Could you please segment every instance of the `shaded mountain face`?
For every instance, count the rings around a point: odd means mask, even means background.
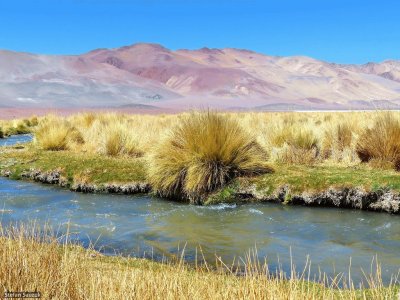
[[[112,49],[98,49],[81,55],[71,56],[55,56],[13,52],[4,50],[0,51],[0,106],[15,107],[123,107],[135,105],[149,105],[153,106],[185,109],[198,107],[233,108],[254,108],[264,110],[285,110],[396,108],[400,105],[400,61],[387,61],[362,65],[343,65],[324,62],[307,57],[278,57],[268,56],[246,50],[234,49],[216,49],[182,50],[172,51],[156,44],[133,44],[135,45]]]

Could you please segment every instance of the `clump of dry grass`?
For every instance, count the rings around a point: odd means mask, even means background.
[[[346,123],[338,124],[329,130],[327,130],[323,139],[322,144],[322,148],[323,156],[328,158],[332,156],[334,152],[338,151],[342,151],[347,148],[351,146],[353,135],[352,130],[350,125]]]
[[[400,158],[400,123],[393,113],[387,112],[378,115],[375,120],[374,124],[371,128],[367,128],[361,133],[356,146],[356,151],[362,162],[368,162],[372,160],[392,163],[396,165],[396,163]]]
[[[79,131],[75,128],[66,120],[50,117],[39,124],[35,131],[35,142],[40,148],[45,150],[56,151],[65,150],[69,149],[69,143],[74,142],[83,143],[83,139]]]
[[[138,143],[132,133],[130,128],[126,124],[125,126],[118,124],[110,124],[104,128],[104,141],[102,147],[102,152],[110,156],[119,156],[126,155],[135,157],[144,155],[143,153],[139,148]]]
[[[237,265],[228,266],[218,258],[215,267],[205,263],[195,266],[189,266],[182,258],[174,262],[157,263],[142,259],[119,257],[105,257],[92,250],[86,250],[68,241],[68,235],[55,237],[50,227],[39,227],[33,224],[5,228],[0,226],[0,291],[39,291],[42,299],[66,299],[70,300],[87,299],[227,299],[395,299],[399,291],[396,280],[386,286],[382,283],[380,267],[376,267],[376,272],[366,275],[367,285],[357,285],[345,276],[331,279],[323,275],[316,279],[308,271],[309,261],[305,265],[304,270],[297,271],[293,264],[289,275],[281,270],[269,270],[267,263],[258,259],[255,252],[251,252],[243,258],[240,269]],[[239,277],[237,270],[244,270]],[[58,240],[64,240],[63,244],[59,244]],[[308,279],[315,279],[314,283]],[[342,284],[342,289],[337,288]],[[217,266],[219,271],[215,271]]]
[[[357,156],[353,153],[352,149],[354,146],[355,139],[354,136],[355,126],[347,121],[342,122],[344,123],[336,123],[326,129],[323,138],[322,137],[321,156],[322,160],[332,160],[335,162],[342,162],[353,163],[357,161]]]
[[[104,142],[104,152],[106,155],[113,156],[117,156],[123,153],[126,140],[126,135],[122,128],[114,125],[115,126],[109,126],[105,135]]]
[[[267,154],[252,135],[241,127],[238,122],[231,118],[217,113],[207,112],[209,113],[194,113],[184,117],[181,121],[156,148],[150,160],[149,179],[155,189],[163,196],[170,197],[188,198],[192,202],[201,202],[204,195],[223,186],[237,176],[260,174],[273,171],[266,163]]]
[[[317,139],[312,131],[306,128],[299,128],[292,125],[275,129],[272,135],[270,143],[275,147],[280,148],[277,153],[278,161],[289,164],[312,164],[316,161],[319,151],[318,143]]]

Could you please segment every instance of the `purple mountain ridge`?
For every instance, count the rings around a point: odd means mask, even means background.
[[[389,60],[379,63],[368,63],[363,65],[341,64],[330,63],[303,56],[283,57],[269,56],[247,50],[227,48],[221,49],[178,50],[172,51],[160,45],[142,43],[113,49],[97,49],[81,55],[42,55],[0,50],[0,106],[37,108],[42,107],[76,108],[83,107],[117,107],[150,106],[185,109],[196,108],[223,108],[271,110],[301,110],[398,108],[400,104],[400,61]]]

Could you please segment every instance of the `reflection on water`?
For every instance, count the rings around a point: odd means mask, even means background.
[[[238,256],[242,256],[250,249],[256,246],[260,256],[267,256],[271,265],[276,266],[278,256],[284,267],[289,267],[291,249],[294,261],[300,268],[309,254],[315,270],[319,266],[328,273],[347,271],[350,256],[355,276],[360,269],[369,270],[372,257],[377,254],[383,266],[383,274],[388,281],[390,274],[398,271],[400,264],[398,252],[400,245],[400,217],[391,215],[349,210],[282,206],[274,204],[229,205],[225,204],[208,207],[192,206],[144,196],[98,195],[74,193],[50,186],[0,179],[0,217],[3,225],[18,221],[37,220],[42,223],[48,221],[55,226],[62,225],[61,229],[65,230],[66,224],[70,223],[70,228],[83,243],[96,242],[96,247],[109,254],[117,252],[127,255],[143,255],[143,253],[153,253],[155,258],[175,253],[186,244],[187,259],[195,259],[195,246],[201,246],[206,258],[212,260],[218,255],[228,262]]]

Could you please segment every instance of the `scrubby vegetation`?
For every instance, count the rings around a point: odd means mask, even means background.
[[[69,235],[55,236],[51,227],[38,227],[34,223],[5,228],[0,226],[0,290],[5,291],[39,291],[42,299],[215,299],[396,299],[399,291],[396,280],[386,286],[382,283],[379,265],[374,267],[375,271],[367,272],[364,284],[355,283],[344,274],[332,279],[321,274],[314,281],[308,281],[314,276],[307,270],[308,262],[303,270],[296,270],[293,264],[290,274],[277,270],[269,270],[266,260],[261,261],[256,258],[256,252],[245,255],[239,264],[227,265],[217,258],[215,265],[203,263],[192,266],[186,263],[182,257],[169,262],[159,263],[137,258],[116,257],[106,257],[91,249],[86,250],[72,242]]]
[[[242,128],[238,122],[231,117],[208,112],[209,113],[194,113],[184,117],[179,124],[175,126],[164,140],[156,147],[150,160],[149,179],[155,189],[162,195],[168,197],[182,197],[182,194],[193,202],[200,202],[204,195],[223,186],[237,176],[251,176],[271,172],[272,168],[267,165],[268,154],[259,144],[253,135]]]
[[[41,123],[35,131],[35,135],[38,147],[45,150],[57,151],[62,150],[67,150],[69,147],[69,143],[72,142],[71,137],[73,131],[73,127],[65,120],[47,119]]]
[[[156,191],[163,196],[176,198],[189,199],[193,202],[202,202],[209,193],[221,188],[238,177],[276,178],[270,174],[258,176],[271,170],[271,166],[275,166],[276,172],[304,167],[306,171],[323,170],[340,169],[345,174],[371,168],[385,174],[388,169],[400,170],[400,113],[396,112],[288,113],[235,113],[193,112],[174,115],[126,115],[114,113],[83,113],[67,117],[49,116],[29,121],[13,121],[7,123],[24,124],[35,131],[35,140],[27,152],[44,151],[52,151],[42,156],[76,157],[87,158],[95,157],[98,162],[114,159],[117,166],[119,161],[136,166],[138,160],[143,168],[141,172],[146,181],[150,181]],[[67,176],[88,178],[80,173],[90,173],[91,166],[84,162],[85,170]],[[35,157],[24,164],[26,168],[35,164]],[[53,169],[59,168],[56,157],[53,161]],[[391,186],[394,182],[383,182],[384,186]],[[348,177],[350,181],[359,182],[357,178]],[[61,151],[60,155],[52,154]]]
[[[0,138],[4,138],[8,136],[13,135],[24,134],[31,133],[33,129],[37,126],[39,121],[37,117],[33,117],[29,119],[28,119],[5,121],[0,120]]]
[[[209,135],[207,131],[211,132],[226,127],[233,126],[236,131],[247,133],[260,150],[268,154],[266,161],[274,163],[313,165],[323,163],[353,165],[372,160],[396,161],[398,155],[400,128],[400,113],[394,112],[291,113],[185,113],[177,115],[127,115],[112,113],[101,114],[85,113],[64,118],[53,116],[48,116],[40,119],[40,123],[35,132],[37,146],[44,149],[55,150],[67,149],[73,152],[93,153],[116,157],[143,157],[151,156],[167,138],[176,140],[179,134],[186,135],[187,143],[192,139],[191,143],[199,147],[212,149],[207,144],[215,141],[216,133]],[[229,132],[225,130],[221,135],[221,140]],[[220,142],[215,147],[227,146]],[[214,119],[222,121],[212,123]],[[222,125],[223,121],[230,124]]]
[[[385,162],[393,164],[396,168],[400,167],[398,163],[400,160],[400,124],[399,119],[394,116],[394,114],[389,113],[385,113],[378,116],[372,126],[363,130],[357,144],[356,149],[358,155],[363,162],[375,161],[375,163],[385,163]]]

